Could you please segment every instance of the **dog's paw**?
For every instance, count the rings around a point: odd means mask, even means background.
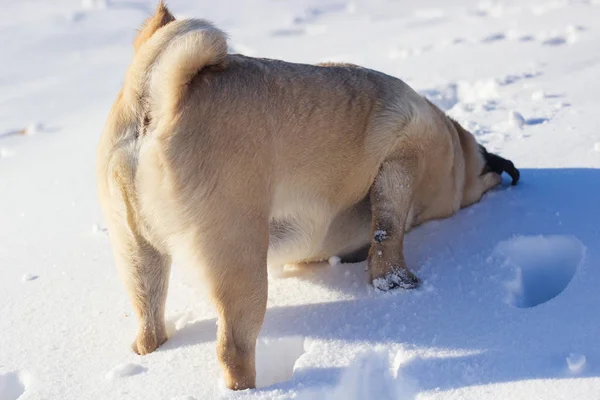
[[[387,291],[399,288],[407,290],[416,288],[420,285],[420,281],[418,277],[406,268],[402,268],[394,271],[382,277],[376,278],[373,279],[372,283],[375,288],[380,291]]]
[[[167,341],[167,335],[163,333],[158,335],[152,332],[152,333],[145,331],[141,331],[136,338],[136,339],[132,344],[132,349],[136,354],[141,355],[145,355],[151,353]]]

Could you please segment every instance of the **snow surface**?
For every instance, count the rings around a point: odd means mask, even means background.
[[[124,363],[117,366],[110,370],[106,375],[106,380],[113,380],[135,375],[145,372],[146,368],[138,364],[130,363]]]
[[[168,3],[177,15],[209,18],[231,35],[231,51],[298,62],[345,61],[361,64],[400,77],[464,124],[489,149],[513,160],[522,171],[519,186],[499,188],[451,219],[429,223],[409,233],[405,244],[407,263],[423,281],[419,290],[381,294],[368,285],[364,264],[319,265],[291,270],[270,281],[268,310],[257,348],[259,389],[236,393],[224,389],[215,354],[216,318],[194,270],[175,264],[167,307],[171,337],[157,352],[140,358],[130,350],[137,326],[126,294],[118,278],[96,198],[94,168],[96,142],[132,55],[131,42],[137,27],[156,5],[150,0],[0,0],[4,18],[0,19],[1,60],[0,65],[0,399],[274,399],[600,399],[600,391],[600,135],[600,79],[600,0],[451,1],[325,0],[226,0],[215,2],[172,0]],[[513,111],[522,117],[522,124],[512,122]]]

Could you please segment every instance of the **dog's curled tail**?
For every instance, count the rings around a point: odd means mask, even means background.
[[[155,14],[146,21],[135,42],[136,53],[127,73],[124,89],[124,97],[133,114],[138,117],[150,113],[151,118],[169,117],[175,113],[186,93],[190,82],[202,69],[211,66],[224,68],[228,49],[226,35],[207,21],[198,19],[176,20],[161,1]]]

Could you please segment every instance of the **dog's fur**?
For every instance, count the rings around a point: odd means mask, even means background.
[[[518,171],[507,161],[484,150],[466,130],[398,79],[364,68],[347,64],[306,65],[227,54],[226,35],[205,20],[176,20],[162,3],[141,30],[135,42],[135,53],[122,89],[110,113],[99,145],[97,162],[100,199],[118,266],[138,317],[139,329],[134,346],[139,355],[151,352],[168,339],[163,318],[172,253],[181,255],[203,272],[219,315],[217,350],[228,388],[238,389],[255,387],[255,342],[263,320],[267,297],[267,265],[323,260],[333,255],[349,255],[369,244],[368,266],[372,283],[381,290],[416,287],[418,280],[406,267],[403,252],[403,232],[429,219],[449,217],[460,208],[477,202],[486,191],[500,183],[503,168],[518,180]]]

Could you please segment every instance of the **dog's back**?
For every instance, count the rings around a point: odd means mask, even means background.
[[[209,209],[217,187],[241,203],[264,196],[270,219],[291,227],[285,241],[273,236],[270,262],[277,263],[318,258],[329,225],[337,215],[365,197],[382,161],[406,125],[410,123],[426,102],[400,80],[369,69],[344,64],[310,65],[226,54],[226,35],[204,20],[174,20],[162,6],[157,12],[142,29],[135,43],[136,53],[127,73],[122,92],[109,118],[99,153],[101,179],[110,190],[100,190],[104,195],[126,198],[130,208],[120,212],[139,226],[133,227],[159,246],[195,219],[180,216],[197,215],[201,202]]]

